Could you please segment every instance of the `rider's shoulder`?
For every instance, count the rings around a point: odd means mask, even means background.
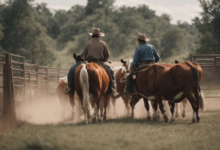
[[[155,47],[154,46],[150,44],[145,44],[149,47],[155,49]]]
[[[105,42],[101,40],[100,41],[103,45],[107,45],[106,42]]]

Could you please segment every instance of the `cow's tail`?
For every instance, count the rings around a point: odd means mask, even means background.
[[[80,80],[79,78],[80,82],[80,85],[82,89],[83,101],[83,105],[84,109],[87,109],[85,110],[90,111],[91,107],[89,97],[89,78],[88,73],[86,67],[86,66],[84,63],[83,66],[80,72],[80,78],[79,76]]]
[[[194,66],[192,67],[193,73],[193,74],[195,82],[195,97],[197,101],[197,108],[199,108],[203,110],[204,110],[205,103],[204,94],[202,93],[201,92],[199,81],[199,78],[198,71]]]

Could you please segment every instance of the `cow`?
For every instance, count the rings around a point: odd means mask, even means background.
[[[159,103],[159,107],[163,115],[165,122],[168,122],[168,118],[165,111],[163,107],[162,100],[168,100],[171,106],[171,113],[174,114],[174,104],[179,102],[186,98],[189,100],[193,109],[193,117],[192,122],[199,122],[200,120],[198,111],[199,107],[204,107],[204,99],[201,98],[201,93],[200,89],[199,82],[201,82],[202,76],[202,71],[201,67],[197,64],[193,64],[188,61],[176,64],[173,64],[173,66],[169,66],[169,64],[155,64],[150,67],[142,69],[141,71],[137,73],[136,79],[133,87],[133,92],[135,86],[138,92],[133,98],[136,96],[143,97],[150,100],[154,100]],[[128,72],[130,70],[129,66],[132,61],[124,61],[122,58],[121,62],[125,65]]]
[[[78,112],[78,116],[75,116],[74,111],[74,107],[75,105],[74,101],[70,101],[69,96],[63,93],[64,91],[67,87],[68,82],[67,80],[67,76],[64,77],[59,79],[59,82],[57,86],[56,91],[58,97],[61,105],[63,109],[62,113],[62,117],[64,117],[68,106],[68,104],[70,104],[72,108],[72,111],[70,119],[73,120],[74,120],[75,117],[78,118],[79,118],[82,113],[81,111],[82,111],[80,104],[79,98],[78,97],[76,93],[75,98],[78,102],[79,106],[77,105],[77,108],[79,109],[77,109],[79,113]]]

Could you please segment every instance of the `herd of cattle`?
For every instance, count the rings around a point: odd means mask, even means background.
[[[204,96],[202,92],[194,80],[197,77],[198,82],[201,82],[202,74],[202,70],[198,63],[194,63],[186,62],[180,63],[176,62],[175,64],[159,64],[151,66],[150,69],[146,69],[148,75],[156,67],[157,74],[154,74],[153,77],[147,76],[145,72],[140,72],[139,78],[141,78],[140,87],[139,89],[148,90],[150,84],[154,84],[150,89],[151,91],[153,86],[157,89],[162,96],[160,96],[161,101],[169,100],[168,101],[170,107],[171,115],[170,120],[171,122],[175,121],[175,117],[180,116],[180,111],[179,107],[181,102],[183,106],[182,117],[185,117],[185,110],[188,99],[191,104],[193,109],[193,122],[199,122],[198,109],[200,108],[204,110],[204,106],[205,102]],[[57,89],[58,96],[60,101],[64,107],[67,101],[68,101],[72,107],[72,119],[77,116],[74,116],[74,112],[75,100],[77,100],[81,106],[81,110],[80,111],[84,113],[85,121],[87,123],[91,121],[95,122],[100,121],[107,118],[107,114],[106,109],[111,100],[114,108],[114,113],[116,113],[116,99],[110,99],[109,93],[106,92],[107,90],[105,83],[110,82],[107,80],[108,76],[102,68],[97,69],[97,65],[94,63],[89,63],[87,64],[83,64],[78,67],[74,76],[75,86],[76,84],[76,91],[74,95],[68,96],[63,93],[67,86],[67,77],[61,78],[58,84]],[[116,88],[121,97],[124,102],[127,112],[128,116],[134,117],[134,110],[135,106],[141,98],[143,98],[145,107],[147,112],[147,119],[150,120],[153,116],[153,119],[158,119],[160,116],[160,110],[162,112],[165,122],[167,122],[168,118],[165,111],[160,107],[164,105],[161,105],[156,99],[156,95],[151,95],[143,93],[148,97],[143,97],[139,95],[129,96],[124,95],[125,84],[126,75],[130,68],[129,67],[132,61],[133,60],[129,58],[127,61],[121,60],[122,66],[114,67],[116,83]],[[149,100],[153,110],[153,115],[150,114],[148,100]],[[174,96],[170,94],[172,98],[168,97],[167,93],[171,93],[171,90],[175,91]],[[97,77],[91,76],[91,72],[95,72]],[[195,67],[198,71],[197,74],[192,71]],[[152,79],[149,81],[143,81],[143,78]],[[89,111],[94,108],[94,115]],[[145,88],[143,82],[149,83]],[[89,71],[92,69],[90,68],[96,68],[96,70]],[[169,81],[170,75],[172,78],[170,82]],[[162,91],[165,85],[166,90]],[[150,83],[154,79],[155,83]],[[95,96],[97,92],[100,96]],[[75,55],[75,59],[77,60],[77,56]],[[158,74],[160,78],[156,78]],[[136,81],[138,83],[138,75]],[[98,84],[95,84],[97,80]],[[167,92],[164,95],[163,92]],[[158,105],[161,110],[158,109]],[[166,81],[164,84],[164,79]],[[94,65],[95,67],[91,66]]]

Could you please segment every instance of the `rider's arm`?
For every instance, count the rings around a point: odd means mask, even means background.
[[[138,62],[140,57],[138,48],[136,48],[134,55],[132,64],[130,65],[133,66],[137,65]]]
[[[155,62],[158,62],[160,58],[160,57],[155,48],[154,47],[154,52]]]
[[[104,53],[103,51],[104,61],[107,61],[110,55],[109,49],[106,43],[103,43],[104,47]]]

